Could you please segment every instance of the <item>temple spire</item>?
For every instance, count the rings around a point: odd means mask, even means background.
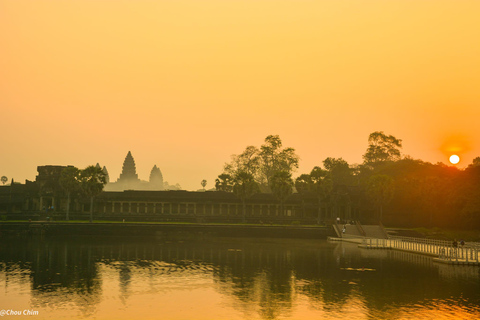
[[[163,190],[163,176],[159,168],[158,168],[155,164],[151,171],[149,181],[150,185],[150,189],[151,188],[155,190]]]
[[[105,174],[107,183],[108,183],[110,182],[108,170],[107,170],[106,166],[103,166],[102,170]]]
[[[130,151],[129,151],[124,161],[123,165],[122,172],[120,175],[119,180],[137,180],[138,176],[136,172],[135,162],[132,155]]]

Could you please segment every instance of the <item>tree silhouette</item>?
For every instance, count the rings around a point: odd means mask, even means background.
[[[402,140],[398,139],[391,135],[388,136],[381,131],[377,131],[370,134],[368,139],[369,145],[366,152],[363,156],[365,164],[375,165],[376,164],[388,161],[395,161],[399,160],[401,155],[400,150],[402,146]]]
[[[288,196],[292,194],[293,190],[293,181],[289,172],[285,171],[280,171],[276,173],[271,177],[271,188],[274,195],[280,202],[281,213],[280,214],[282,217],[284,214],[284,202]]]
[[[93,203],[94,197],[101,193],[106,183],[106,177],[105,173],[101,168],[93,166],[89,166],[82,170],[81,169],[80,175],[80,179],[81,189],[83,193],[86,197],[90,198],[90,216],[89,221],[93,223]]]
[[[261,192],[258,184],[250,173],[244,172],[240,172],[235,176],[234,180],[233,191],[242,201],[243,213],[243,217],[242,219],[244,223],[246,220],[246,199],[250,197],[256,193]]]
[[[5,184],[8,180],[9,179],[5,176],[2,176],[0,179],[3,185],[5,185]]]
[[[331,193],[333,187],[333,183],[329,172],[317,166],[312,169],[310,175],[312,183],[311,185],[311,189],[315,194],[317,198],[318,203],[317,224],[321,223],[321,207],[322,202],[326,201],[326,200]]]
[[[310,174],[301,174],[300,176],[295,179],[295,183],[294,184],[296,189],[298,193],[305,193],[311,191],[312,191],[312,185],[313,183]]]
[[[228,174],[224,173],[222,175],[221,173],[215,181],[215,187],[217,191],[233,192],[233,184],[234,182],[232,176]]]
[[[383,215],[383,206],[390,202],[392,200],[394,192],[394,183],[393,179],[389,176],[382,174],[377,174],[370,177],[368,181],[367,188],[368,195],[373,202],[376,207],[379,208],[379,219],[381,222]]]
[[[231,157],[232,159],[230,163],[226,163],[224,167],[224,173],[229,175],[233,177],[241,173],[247,173],[251,175],[255,178],[259,177],[260,163],[260,159],[258,155],[260,151],[257,147],[253,146],[247,146],[243,153],[239,155],[232,155]]]
[[[278,135],[270,135],[265,138],[265,143],[261,146],[259,155],[261,160],[261,171],[266,182],[267,187],[272,190],[272,180],[273,176],[280,172],[285,172],[290,176],[295,169],[298,169],[299,156],[295,154],[295,149],[291,148],[286,148],[282,149],[282,141]],[[284,174],[280,174],[281,177]]]
[[[60,186],[64,189],[67,194],[67,200],[66,219],[68,222],[69,218],[69,213],[71,197],[71,194],[77,192],[81,190],[80,171],[77,167],[66,167],[62,172],[59,180]]]
[[[323,162],[324,167],[328,173],[334,185],[352,185],[354,178],[353,174],[353,170],[345,160],[341,158],[335,158],[327,157]]]
[[[238,155],[233,155],[230,163],[225,164],[224,169],[224,173],[234,177],[241,173],[246,173],[251,174],[264,192],[271,192],[271,179],[276,172],[285,171],[291,174],[294,170],[298,169],[299,156],[295,154],[295,149],[291,148],[282,148],[282,141],[278,135],[270,135],[265,138],[265,143],[259,148],[252,146],[248,146],[242,154]]]
[[[201,182],[201,185],[203,188],[204,191],[207,184],[207,180],[203,179]]]
[[[469,168],[480,167],[480,157],[475,157],[477,158],[474,158],[472,162],[468,167]]]

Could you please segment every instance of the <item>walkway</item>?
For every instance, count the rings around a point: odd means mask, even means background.
[[[349,223],[343,224],[334,223],[332,226],[335,232],[339,238],[357,238],[362,237],[372,238],[387,239],[388,235],[382,225],[361,225],[358,221],[353,224]]]
[[[358,247],[370,249],[391,249],[433,256],[435,261],[449,264],[466,265],[476,265],[480,266],[480,243],[467,243],[463,246],[459,244],[456,248],[451,241],[418,238],[402,237],[395,236],[388,239],[362,238],[360,246]]]
[[[353,224],[347,224],[341,225],[335,222],[332,226],[338,237],[334,238],[329,237],[329,240],[358,243],[360,248],[373,249],[390,249],[421,254],[435,257],[434,261],[448,264],[465,265],[473,265],[480,266],[480,243],[470,242],[463,245],[455,244],[451,241],[409,237],[393,236],[389,236],[382,225],[361,225],[358,221]]]

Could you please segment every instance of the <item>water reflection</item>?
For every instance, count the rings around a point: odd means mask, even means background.
[[[0,283],[5,289],[0,296],[4,308],[37,308],[43,312],[35,319],[46,318],[152,319],[156,317],[152,310],[162,310],[163,317],[169,319],[276,319],[283,318],[370,319],[467,318],[480,317],[480,284],[478,267],[457,267],[433,263],[430,258],[403,252],[359,249],[356,245],[315,240],[242,239],[208,238],[201,241],[156,239],[79,238],[57,239],[43,239],[5,240],[0,247]]]

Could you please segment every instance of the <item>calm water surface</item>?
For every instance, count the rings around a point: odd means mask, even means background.
[[[206,238],[199,240],[177,237],[165,239],[111,238],[58,238],[2,239],[0,246],[0,309],[18,311],[38,311],[38,315],[3,316],[3,319],[427,319],[480,319],[480,267],[455,267],[433,263],[431,258],[393,251],[359,249],[356,245],[344,243],[331,243],[324,240],[292,240],[239,238]]]

